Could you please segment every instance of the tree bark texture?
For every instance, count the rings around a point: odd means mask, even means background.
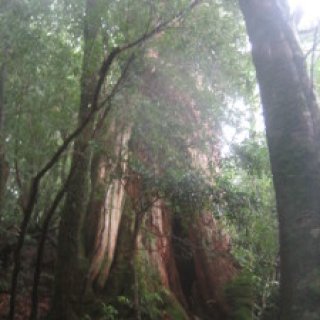
[[[307,74],[304,57],[289,20],[285,1],[267,0],[240,0],[240,6],[243,13],[252,47],[252,54],[259,84],[265,121],[268,144],[276,197],[280,231],[280,263],[281,267],[280,292],[280,320],[305,320],[320,319],[320,248],[319,244],[320,236],[320,201],[319,192],[320,188],[319,155],[319,109],[312,86]]]
[[[108,277],[112,261],[115,253],[119,226],[126,197],[124,176],[127,174],[128,160],[128,142],[131,135],[131,130],[130,125],[126,125],[114,119],[108,128],[107,133],[102,133],[101,150],[94,154],[91,167],[91,182],[92,188],[85,220],[85,230],[84,228],[86,253],[90,263],[87,279],[86,289],[90,290],[93,285],[97,288],[103,288]],[[107,149],[108,152],[102,151]]]
[[[229,312],[229,307],[225,298],[224,291],[225,285],[234,278],[237,273],[237,267],[230,253],[230,244],[227,237],[222,233],[210,212],[204,212],[197,214],[193,226],[189,226],[182,220],[174,218],[175,214],[162,200],[157,200],[144,214],[144,219],[140,223],[139,234],[135,234],[138,216],[133,204],[139,199],[132,197],[139,185],[134,183],[129,186],[121,222],[118,229],[116,251],[111,263],[110,273],[107,279],[105,289],[109,297],[114,297],[122,295],[133,299],[135,308],[139,308],[139,296],[143,297],[141,291],[160,292],[166,292],[168,295],[163,306],[162,319],[175,319],[171,308],[181,310],[181,319],[193,319],[194,315],[206,319],[227,319]],[[137,297],[137,287],[139,292]]]

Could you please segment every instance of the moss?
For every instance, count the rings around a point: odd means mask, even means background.
[[[137,275],[140,306],[142,318],[145,320],[161,320],[165,318],[175,320],[188,320],[189,318],[186,312],[170,290],[166,289],[162,284],[158,270],[149,262],[149,257],[146,251],[141,250],[135,258],[134,268]]]
[[[227,285],[225,289],[225,294],[228,302],[231,308],[230,316],[230,320],[252,320],[252,311],[255,298],[254,285],[253,279],[252,275],[248,272],[244,271],[236,278]]]
[[[135,314],[135,306],[134,302],[135,288],[135,277],[136,275],[138,286],[139,306],[142,318],[145,320],[161,320],[165,318],[175,320],[185,320],[189,319],[188,315],[179,302],[170,291],[163,287],[158,270],[150,261],[149,251],[145,250],[137,250],[134,258],[133,255],[133,235],[134,217],[130,200],[126,200],[123,212],[115,257],[105,288],[101,293],[100,300],[92,301],[92,305],[86,309],[87,318],[96,319],[102,319],[106,310],[112,310],[117,312],[116,319],[126,319],[133,318]],[[147,240],[152,241],[152,238]]]
[[[186,312],[181,305],[173,295],[173,294],[166,291],[164,291],[165,297],[165,306],[164,311],[167,316],[169,316],[169,319],[180,320],[188,320],[189,318]]]

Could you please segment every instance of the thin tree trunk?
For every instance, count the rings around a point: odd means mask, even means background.
[[[320,185],[319,158],[319,108],[308,76],[303,54],[296,39],[288,19],[288,13],[285,1],[267,0],[239,0],[252,46],[252,53],[258,79],[263,107],[271,163],[276,196],[280,230],[280,320],[303,320],[320,319],[320,248],[319,244],[320,236],[320,199],[319,195]]]
[[[4,122],[4,112],[5,106],[4,91],[6,71],[6,66],[4,61],[0,66],[0,218],[2,212],[6,187],[6,183],[8,178],[9,170],[8,164],[5,157],[5,145]]]
[[[38,316],[38,292],[40,281],[42,262],[44,254],[45,248],[45,244],[48,234],[50,223],[55,213],[57,208],[61,201],[67,189],[69,180],[72,175],[72,171],[71,171],[67,180],[66,180],[57,194],[49,209],[46,212],[42,228],[41,236],[38,245],[37,251],[36,264],[34,273],[34,277],[32,293],[32,302],[31,311],[29,319],[32,320],[36,320]]]

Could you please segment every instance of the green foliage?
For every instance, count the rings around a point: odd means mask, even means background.
[[[235,159],[234,160],[239,168],[241,168],[247,172],[252,176],[255,176],[259,178],[270,175],[270,167],[267,148],[265,144],[259,137],[255,138],[252,137],[243,141],[241,144],[235,145],[233,147],[233,151],[235,155]]]
[[[231,313],[230,320],[251,320],[252,316],[255,298],[254,285],[255,280],[251,273],[247,272],[243,272],[238,276],[230,283],[226,286],[225,292],[227,299],[231,307]]]
[[[137,278],[137,283],[133,284],[136,286],[135,291],[138,295],[139,306],[141,313],[142,318],[148,320],[153,320],[161,318],[165,304],[162,286],[159,276],[153,266],[148,263],[148,258],[141,254],[136,258],[135,269],[136,274]]]
[[[264,311],[268,306],[268,302],[278,284],[276,277],[276,262],[278,253],[276,209],[267,151],[265,141],[257,136],[247,140],[233,147],[233,152],[224,162],[222,173],[217,181],[218,194],[216,205],[218,212],[218,218],[223,221],[230,232],[233,244],[232,253],[246,273],[246,277],[240,277],[240,287],[243,281],[255,279],[251,283],[253,295],[253,300],[250,311],[250,319],[260,319]],[[247,312],[241,308],[240,315]]]
[[[164,303],[163,299],[159,293],[155,292],[148,292],[146,290],[141,298],[141,309],[144,318],[147,319],[157,319],[161,318],[163,305]]]
[[[280,300],[279,297],[279,287],[277,283],[274,283],[270,291],[270,295],[267,297],[266,304],[262,314],[262,320],[271,320],[278,319],[279,315]]]
[[[135,265],[135,270],[137,278],[136,288],[135,289],[138,294],[139,307],[142,319],[149,320],[156,320],[164,318],[166,316],[173,319],[182,320],[189,319],[183,308],[171,292],[164,287],[159,277],[159,274],[156,268],[149,260],[143,251],[137,257]],[[132,304],[131,307],[137,307]]]
[[[118,316],[119,312],[111,305],[102,304],[103,320],[114,320],[118,319]]]
[[[8,190],[2,217],[7,222],[16,223],[21,218],[19,202],[23,202],[26,197],[26,191],[29,186],[30,179],[63,141],[68,133],[75,125],[77,117],[76,113],[79,102],[79,84],[81,65],[81,56],[79,43],[73,42],[76,31],[72,23],[64,14],[63,6],[60,2],[53,5],[53,1],[24,1],[16,0],[7,4],[6,10],[0,12],[0,37],[8,40],[0,44],[7,46],[0,49],[0,55],[4,58],[7,71],[5,81],[5,120],[4,124],[6,157],[10,164],[10,174],[7,186]],[[42,191],[37,203],[36,212],[33,223],[39,223],[48,204],[66,176],[69,166],[67,158],[63,157],[54,168],[52,173],[42,185]]]

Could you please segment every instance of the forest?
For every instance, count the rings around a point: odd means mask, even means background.
[[[272,0],[0,0],[0,319],[25,320],[320,320],[320,111],[317,99],[320,77],[320,8],[316,1]]]

